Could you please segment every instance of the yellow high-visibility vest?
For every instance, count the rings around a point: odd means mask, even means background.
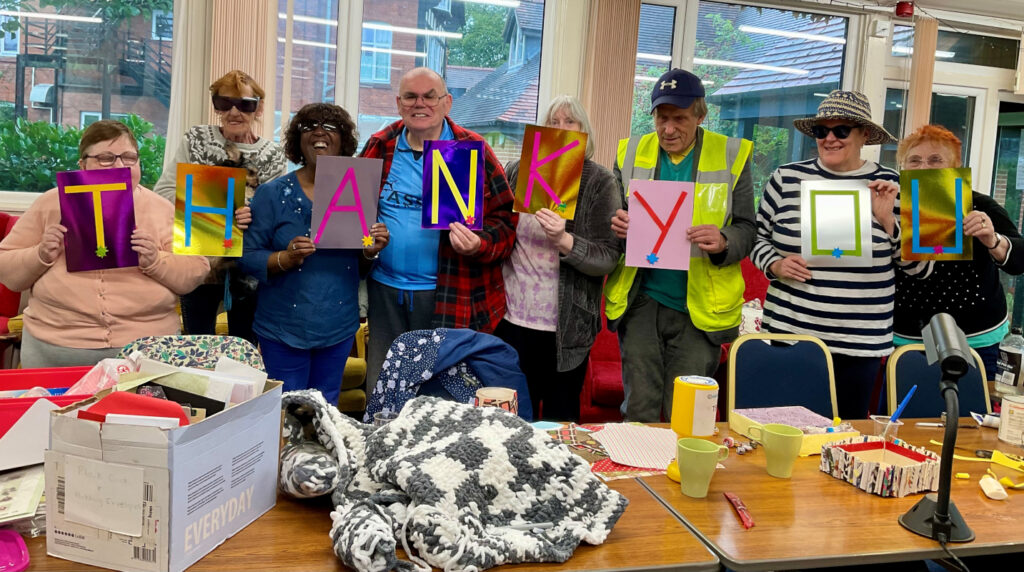
[[[728,137],[704,130],[695,183],[695,198],[692,225],[713,224],[720,228],[730,224],[732,216],[733,189],[751,153],[752,141]],[[687,287],[687,308],[694,325],[705,331],[721,331],[737,326],[740,321],[745,286],[739,264],[731,264],[723,267],[715,266],[704,251],[692,244]],[[630,179],[652,179],[656,171],[659,151],[657,133],[620,140],[618,145],[617,164],[621,173],[623,188],[627,190]],[[606,317],[610,320],[618,319],[626,310],[629,292],[636,276],[637,268],[624,266],[624,255],[608,279],[605,288]]]

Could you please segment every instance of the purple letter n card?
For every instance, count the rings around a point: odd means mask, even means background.
[[[423,200],[422,229],[447,229],[451,222],[460,222],[473,231],[482,229],[483,207],[483,187],[486,158],[483,141],[430,141],[424,143]]]
[[[138,255],[132,250],[131,237],[135,227],[133,188],[130,168],[123,167],[107,169],[58,172],[57,177],[61,222],[67,229],[65,236],[65,257],[68,272],[73,272],[139,266]]]

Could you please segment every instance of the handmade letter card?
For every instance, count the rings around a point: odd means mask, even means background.
[[[176,203],[173,252],[179,254],[231,257],[242,256],[242,233],[234,218],[234,211],[243,206],[247,169],[191,164],[177,164]]]
[[[334,156],[321,156],[317,160],[310,235],[319,248],[360,249],[374,245],[368,229],[376,220],[383,160]]]
[[[655,181],[632,179],[629,185],[629,227],[627,232],[625,264],[630,267],[688,270],[691,253],[691,246],[686,233],[693,219],[694,183],[667,181]]]
[[[528,125],[525,131],[515,193],[514,212],[534,213],[543,208],[548,208],[567,220],[573,220],[582,173],[588,137],[586,133],[538,126]]]
[[[927,169],[902,171],[900,175],[901,193],[901,257],[905,260],[938,260],[947,261],[973,260],[973,239],[964,235],[964,219],[973,208],[973,200],[970,168],[948,168],[944,169]]]
[[[67,229],[65,236],[65,257],[68,272],[72,272],[138,266],[138,254],[131,247],[131,235],[135,227],[133,188],[130,168],[121,168],[59,172],[57,176],[61,222]]]
[[[483,141],[426,141],[424,145],[423,195],[422,228],[431,229],[447,229],[450,222],[458,222],[473,230],[482,230],[483,206],[483,187],[486,159]]]
[[[865,267],[872,265],[872,214],[869,189],[866,182],[860,181],[801,181],[801,255],[811,267]]]

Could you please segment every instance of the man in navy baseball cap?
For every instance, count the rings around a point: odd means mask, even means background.
[[[697,98],[705,98],[705,90],[702,81],[691,72],[677,68],[664,73],[656,82],[651,93],[651,113],[660,105],[667,104],[680,108],[689,108]]]
[[[755,234],[752,180],[750,162],[752,143],[707,131],[700,127],[708,112],[703,82],[687,70],[671,69],[652,85],[651,102],[656,132],[620,140],[614,172],[624,194],[633,178],[693,183],[694,206],[686,243],[643,246],[652,249],[641,268],[621,266],[609,277],[605,288],[608,328],[619,333],[626,399],[623,410],[628,421],[653,422],[670,420],[674,382],[676,376],[712,376],[718,367],[722,344],[733,341],[738,334],[744,286],[739,263],[751,251]],[[642,203],[640,212],[616,211],[611,230],[625,239],[631,217],[656,226],[664,236],[669,219],[670,213],[654,212]],[[664,268],[656,252],[689,247],[689,270]]]

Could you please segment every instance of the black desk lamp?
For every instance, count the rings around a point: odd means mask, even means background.
[[[957,433],[959,416],[958,381],[974,365],[969,346],[963,333],[949,314],[941,313],[934,315],[922,332],[929,364],[939,362],[942,371],[939,389],[946,403],[946,419],[940,466],[939,488],[937,493],[929,493],[907,512],[899,517],[899,524],[917,534],[934,539],[944,546],[948,542],[970,542],[975,536],[950,498],[953,456]]]

